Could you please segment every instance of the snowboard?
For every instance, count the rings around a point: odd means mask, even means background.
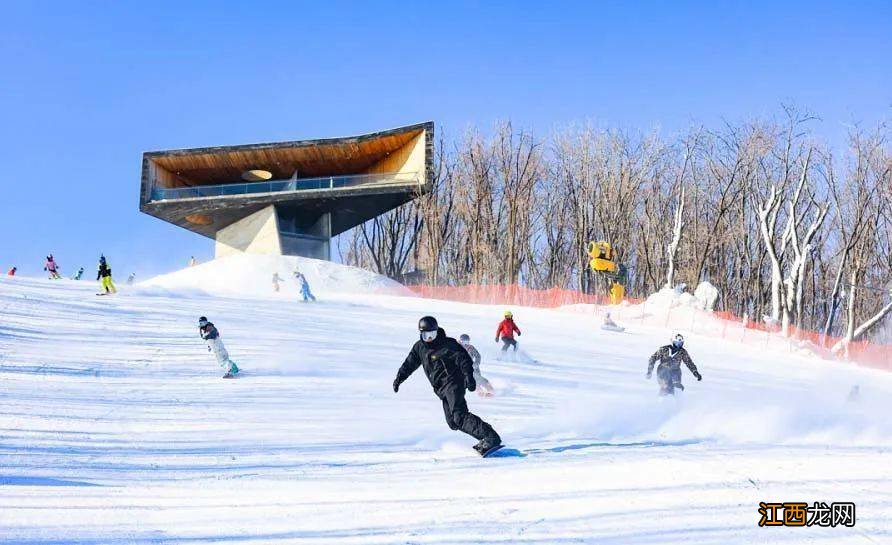
[[[620,326],[611,326],[606,324],[601,326],[602,331],[603,330],[617,332],[622,332],[626,329],[625,328]]]
[[[504,446],[503,444],[499,444],[483,452],[479,452],[480,456],[484,458],[488,457],[503,448]]]
[[[488,458],[509,458],[513,457],[520,458],[526,457],[528,455],[526,453],[514,448],[505,448],[501,446],[486,456]]]

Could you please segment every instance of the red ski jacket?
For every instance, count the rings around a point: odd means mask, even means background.
[[[504,337],[511,338],[513,339],[514,332],[521,334],[520,330],[514,322],[513,319],[505,318],[499,325],[497,329],[496,335],[496,339],[498,340]]]

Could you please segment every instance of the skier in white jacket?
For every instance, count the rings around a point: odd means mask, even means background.
[[[203,316],[199,318],[200,337],[206,341],[209,352],[213,352],[219,365],[224,368],[225,372],[222,378],[233,378],[238,374],[239,369],[235,363],[230,359],[227,351],[214,324],[208,321],[206,317]]]
[[[482,357],[478,350],[471,344],[469,335],[463,333],[459,339],[459,343],[464,347],[472,359],[473,376],[477,385],[477,392],[480,397],[492,397],[494,394],[494,389],[492,385],[480,372],[480,365],[482,361]]]

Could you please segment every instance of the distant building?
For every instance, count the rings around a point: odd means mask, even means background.
[[[140,205],[140,211],[216,240],[216,257],[238,252],[290,255],[330,259],[330,238],[395,208],[430,190],[432,174],[433,123],[429,122],[360,136],[274,143],[147,152],[143,154]]]

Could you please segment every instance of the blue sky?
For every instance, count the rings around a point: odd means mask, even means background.
[[[405,2],[218,2],[11,2],[4,5],[0,36],[0,159],[3,194],[0,198],[0,267],[17,265],[23,274],[40,274],[44,255],[53,251],[67,276],[79,265],[93,271],[99,251],[108,255],[119,279],[132,271],[143,277],[183,266],[191,254],[206,260],[213,255],[212,241],[137,212],[141,153],[148,150],[348,135],[427,120],[454,136],[470,125],[486,128],[502,118],[542,135],[574,121],[672,133],[696,122],[710,125],[776,113],[781,102],[792,102],[821,116],[817,134],[840,146],[848,124],[892,118],[892,2],[494,2],[443,3]]]

